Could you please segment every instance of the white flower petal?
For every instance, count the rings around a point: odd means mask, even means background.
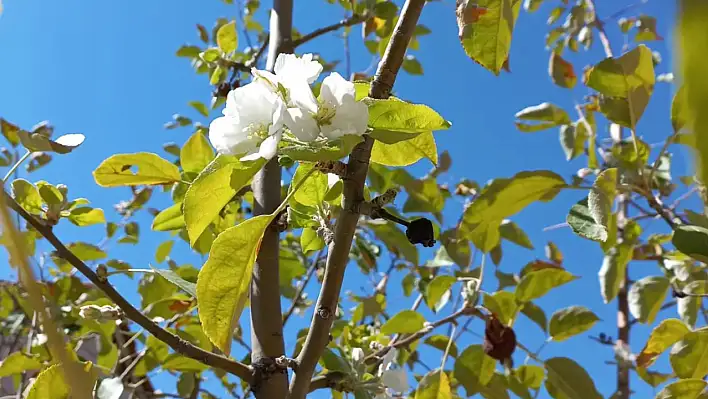
[[[316,99],[308,83],[303,80],[297,80],[295,81],[288,81],[286,85],[289,93],[290,102],[295,106],[303,109],[313,114],[317,113],[318,108]]]
[[[340,179],[340,177],[335,174],[329,173],[327,174],[328,178],[328,187],[330,188],[334,186]]]
[[[381,366],[380,366],[382,370],[388,370],[391,364],[396,358],[398,353],[397,349],[393,348],[394,349],[389,350],[384,356],[382,360]]]
[[[300,140],[306,142],[310,142],[315,140],[319,134],[319,128],[316,121],[310,113],[304,112],[299,108],[288,108],[285,117],[285,123],[293,134]]]
[[[407,375],[404,369],[394,369],[385,371],[382,376],[382,380],[385,386],[396,392],[404,392],[408,391],[409,387]]]
[[[361,135],[366,132],[368,121],[368,108],[364,103],[352,101],[345,101],[344,105],[337,107],[334,117],[330,120],[330,124],[321,127],[322,134],[329,139],[333,140],[347,134],[356,135]]]
[[[355,100],[355,88],[354,83],[346,80],[338,72],[333,72],[323,80],[320,95],[323,102],[331,107],[335,107],[341,105],[345,102],[345,98],[348,99]]]
[[[255,149],[257,144],[254,140],[250,139],[240,124],[238,118],[227,116],[217,118],[210,123],[209,130],[209,140],[214,147],[219,153],[229,155],[244,153]]]
[[[282,53],[278,55],[274,68],[275,74],[284,81],[297,80],[303,80],[310,84],[314,82],[319,76],[323,69],[322,65],[318,62],[313,60],[313,54],[304,54],[301,58],[293,54],[286,54]]]
[[[365,356],[363,350],[360,348],[353,348],[352,351],[352,360],[356,362],[359,362],[363,360]]]
[[[282,132],[278,132],[270,136],[263,141],[260,146],[259,151],[259,155],[267,160],[271,159],[277,154],[278,145],[280,141],[282,136]]]

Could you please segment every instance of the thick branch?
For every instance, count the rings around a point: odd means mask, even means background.
[[[304,399],[309,389],[310,382],[318,361],[329,341],[329,335],[337,307],[345,270],[347,264],[355,230],[359,219],[358,206],[364,199],[364,187],[374,139],[367,136],[364,141],[356,146],[350,155],[346,175],[343,179],[344,185],[343,192],[342,211],[336,223],[333,242],[330,244],[324,279],[309,332],[302,350],[297,359],[299,363],[290,387],[291,399]],[[380,63],[369,94],[371,98],[383,99],[388,98],[403,60],[407,48],[426,0],[407,0],[404,6],[390,41]]]
[[[280,236],[278,229],[268,228],[264,234],[253,270],[251,288],[251,339],[252,347],[251,360],[253,364],[270,365],[278,358],[285,355],[279,277],[279,258]],[[254,216],[273,213],[281,203],[281,168],[276,158],[272,158],[255,176],[252,183],[254,199]],[[270,32],[266,68],[272,72],[279,53],[291,53],[290,40],[292,28],[292,18],[293,0],[274,0],[270,18]],[[255,376],[252,390],[257,398],[278,399],[286,398],[288,390],[288,381],[287,370],[276,368],[274,372]],[[257,366],[256,371],[260,374],[264,368]]]
[[[57,255],[71,264],[98,288],[122,310],[127,318],[135,322],[158,339],[164,342],[178,353],[201,362],[211,367],[218,368],[237,376],[250,383],[252,375],[251,368],[243,363],[204,350],[190,343],[160,327],[132,305],[106,280],[98,277],[94,271],[76,256],[56,237],[51,228],[45,225],[23,209],[7,192],[2,192],[9,207],[25,220],[37,231],[55,248]]]
[[[293,49],[305,43],[318,37],[341,28],[351,26],[365,21],[369,17],[365,15],[361,15],[355,14],[347,18],[342,20],[337,23],[318,29],[308,34],[303,36],[296,40],[292,41],[292,47]]]

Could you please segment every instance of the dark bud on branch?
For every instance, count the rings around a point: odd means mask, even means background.
[[[672,291],[672,297],[681,299],[682,298],[686,298],[688,295],[682,291],[674,289]]]
[[[433,247],[435,243],[433,226],[431,221],[425,218],[420,218],[410,222],[406,231],[406,235],[409,241],[413,244],[421,244],[425,247]]]
[[[508,366],[513,368],[512,355],[517,345],[515,333],[512,328],[505,325],[492,313],[487,319],[485,329],[485,335],[483,343],[483,349],[486,354]]]

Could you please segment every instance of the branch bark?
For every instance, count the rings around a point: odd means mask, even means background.
[[[251,368],[244,364],[220,355],[209,352],[190,343],[160,327],[124,298],[106,279],[102,279],[88,266],[69,250],[56,236],[50,227],[45,225],[22,208],[7,192],[3,191],[7,205],[38,232],[55,248],[57,255],[71,264],[118,306],[124,313],[127,318],[135,322],[158,339],[164,342],[178,353],[201,362],[211,367],[218,368],[237,376],[250,383],[252,376]]]
[[[278,230],[271,227],[264,234],[253,270],[251,288],[251,360],[254,365],[272,365],[275,359],[285,354],[282,319],[281,300],[279,281],[279,253],[280,235]],[[293,0],[273,0],[273,6],[270,17],[270,32],[266,68],[272,73],[278,54],[292,51],[291,42]],[[255,176],[252,184],[254,197],[254,216],[273,213],[281,203],[281,168],[276,158],[272,158]],[[283,399],[287,397],[288,389],[288,379],[287,370],[276,368],[274,372],[256,376],[256,386],[250,387],[257,398],[270,399]],[[263,368],[256,366],[256,372],[260,373]]]
[[[358,206],[364,199],[364,189],[373,143],[373,139],[365,135],[364,141],[356,146],[350,155],[346,175],[342,180],[344,184],[343,192],[342,211],[336,223],[333,242],[330,243],[324,278],[308,335],[302,350],[297,358],[298,366],[290,386],[290,399],[304,399],[309,390],[309,386],[318,361],[329,341],[329,334],[336,312],[344,275],[356,227],[360,217]],[[369,96],[378,99],[388,99],[409,43],[426,0],[406,0],[390,41],[380,63],[370,90]]]

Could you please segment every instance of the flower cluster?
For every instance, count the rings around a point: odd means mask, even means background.
[[[274,73],[252,68],[253,82],[229,92],[222,116],[211,122],[209,129],[209,140],[219,153],[243,156],[242,160],[271,159],[276,155],[280,140],[302,143],[335,140],[345,135],[362,135],[367,131],[368,109],[366,105],[355,100],[355,86],[336,72],[332,73],[323,80],[319,98],[315,98],[310,85],[317,80],[323,68],[309,53],[301,57],[291,54],[280,54],[275,62]]]

